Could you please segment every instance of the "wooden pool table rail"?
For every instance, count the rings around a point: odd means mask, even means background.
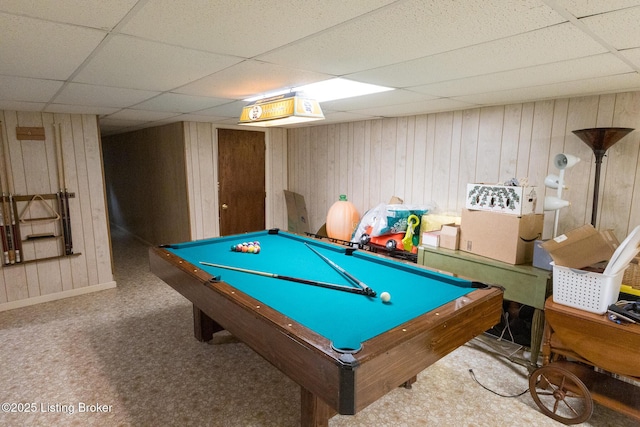
[[[499,322],[502,308],[502,290],[498,288],[476,289],[466,297],[474,303],[457,307],[453,301],[437,309],[437,313],[428,313],[365,342],[361,351],[354,355],[339,353],[332,349],[329,340],[238,290],[224,282],[214,282],[208,273],[162,248],[150,248],[150,270],[194,304],[194,332],[197,339],[204,341],[211,339],[213,333],[224,328],[301,386],[302,406],[301,411],[302,425],[326,426],[330,417],[336,414],[354,414],[405,382],[411,381],[428,366]]]

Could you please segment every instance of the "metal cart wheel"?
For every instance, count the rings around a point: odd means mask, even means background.
[[[536,369],[529,378],[529,388],[533,399],[543,413],[551,418],[564,424],[579,424],[589,419],[593,411],[593,401],[586,385],[574,374],[566,369],[554,366],[550,364]]]

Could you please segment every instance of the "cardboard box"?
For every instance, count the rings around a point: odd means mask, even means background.
[[[307,211],[305,201],[303,196],[297,193],[286,190],[284,190],[284,193],[288,217],[288,226],[287,230],[295,233],[302,234],[309,231]]]
[[[597,231],[590,223],[580,227],[545,242],[541,245],[549,254],[556,265],[577,269],[581,269],[610,259],[619,243],[612,231],[613,230]]]
[[[624,271],[620,271],[616,276],[606,276],[599,272],[605,261],[609,261],[619,243],[611,230],[596,231],[590,223],[559,236],[542,244],[543,248],[547,250],[554,262],[553,269],[553,302],[600,314],[606,313],[608,306],[616,302],[618,298]]]
[[[520,216],[535,213],[537,200],[536,187],[532,186],[525,187],[519,186],[510,186],[487,184],[467,184],[465,208],[473,210],[480,210],[504,213]]]
[[[441,229],[443,225],[460,224],[460,217],[451,215],[428,214],[424,214],[421,218],[420,225],[420,232],[422,233],[432,231],[436,231]]]
[[[448,249],[457,250],[459,247],[460,229],[460,225],[443,225],[440,231],[440,247]]]
[[[437,231],[433,231],[422,233],[421,238],[421,244],[424,245],[434,247],[438,247],[440,244],[440,232],[439,230]]]
[[[463,209],[462,214],[460,241],[460,250],[469,252],[511,264],[518,264],[531,263],[533,256],[534,241],[542,236],[544,214],[530,214],[519,217],[514,215],[485,211]]]

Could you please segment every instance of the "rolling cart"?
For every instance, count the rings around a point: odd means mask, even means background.
[[[579,424],[591,418],[595,402],[640,421],[640,324],[616,323],[610,320],[607,315],[596,314],[575,308],[558,304],[549,297],[545,304],[545,327],[542,350],[543,360],[542,366],[531,373],[529,381],[530,392],[535,402],[544,414],[564,424]]]

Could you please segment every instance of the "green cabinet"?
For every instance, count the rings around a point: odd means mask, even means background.
[[[552,272],[529,265],[514,265],[465,252],[433,247],[421,246],[418,251],[417,263],[435,269],[491,285],[496,285],[504,288],[504,299],[531,306],[535,309],[532,323],[531,340],[531,363],[536,364],[541,344],[544,325],[544,304],[552,289]]]

